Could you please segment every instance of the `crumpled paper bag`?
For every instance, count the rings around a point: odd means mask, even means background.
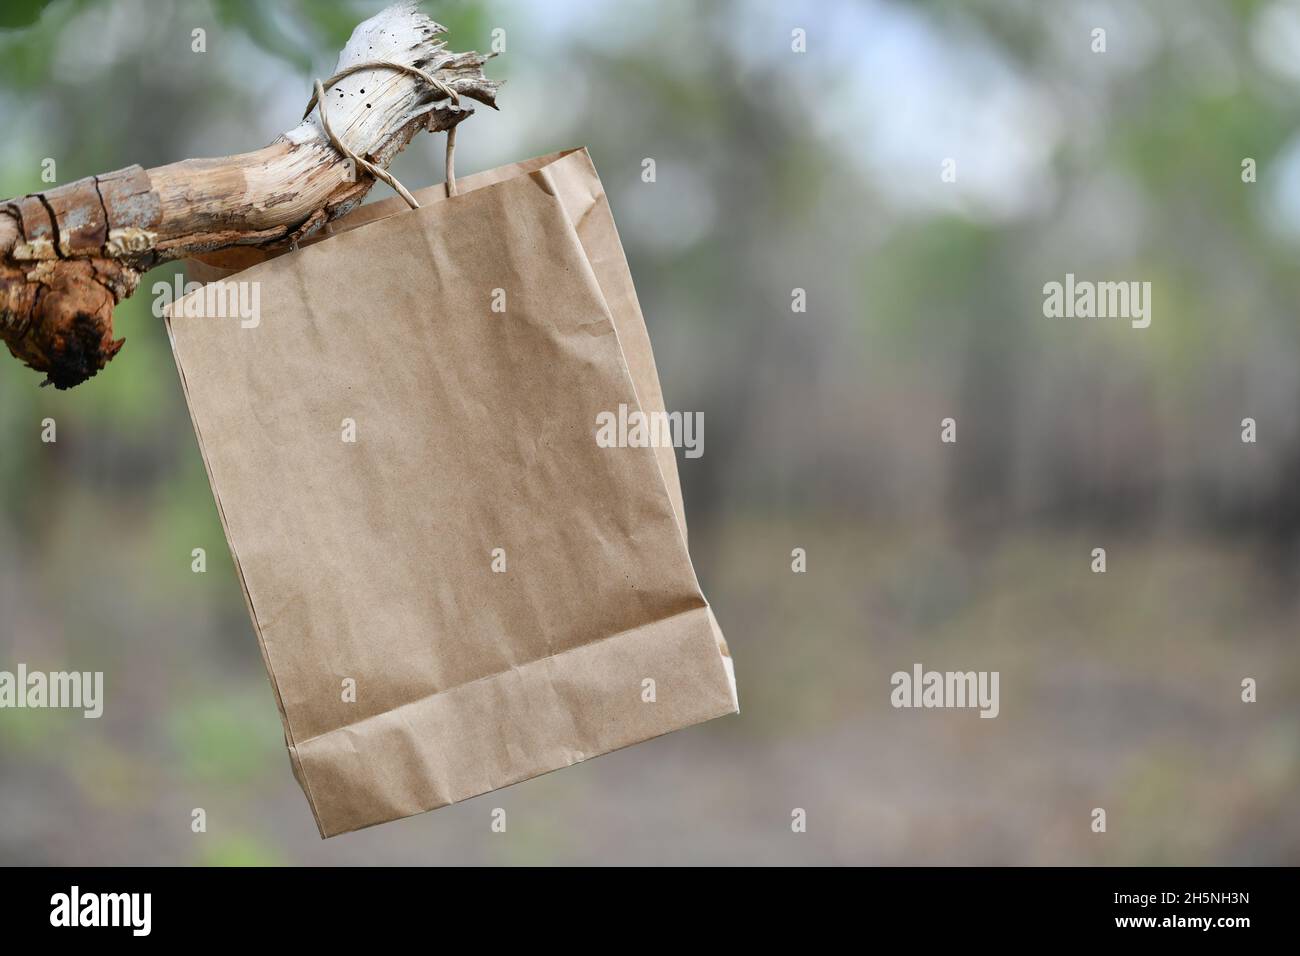
[[[651,412],[665,409],[649,340],[603,189],[585,150],[573,150],[462,178],[452,199],[438,186],[416,193],[423,208],[411,211],[397,198],[358,208],[301,249],[233,272],[195,265],[201,279],[258,284],[259,321],[191,315],[183,298],[169,309],[167,325],[195,431],[280,711],[291,762],[324,837],[449,804],[739,709],[730,655],[691,566],[674,451],[671,447],[600,447],[595,439],[597,415],[626,407]]]

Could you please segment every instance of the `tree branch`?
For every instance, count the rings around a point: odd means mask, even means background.
[[[191,159],[148,170],[137,166],[88,178],[44,192],[0,202],[0,334],[12,354],[46,376],[58,388],[71,388],[100,371],[125,342],[113,339],[112,312],[117,303],[135,291],[142,273],[163,262],[197,255],[214,264],[236,261],[239,247],[277,248],[293,244],[358,205],[375,181],[356,169],[328,143],[316,112],[262,150],[215,159]],[[338,82],[326,96],[331,126],[350,149],[384,169],[420,130],[447,131],[473,112],[407,74],[389,70],[359,72]],[[358,25],[339,57],[336,70],[365,61],[388,60],[415,66],[437,77],[458,93],[494,108],[498,84],[483,75],[484,54],[449,52],[438,37],[445,29],[405,1]]]

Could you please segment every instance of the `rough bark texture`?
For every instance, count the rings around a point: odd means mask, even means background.
[[[134,292],[142,272],[167,261],[195,255],[215,264],[237,263],[239,248],[289,246],[359,204],[375,180],[355,170],[327,141],[315,112],[264,149],[229,157],[187,160],[148,170],[137,166],[88,178],[44,192],[0,202],[0,335],[13,355],[47,376],[46,382],[67,389],[96,374],[119,350],[125,340],[113,338],[112,313],[117,303]],[[473,112],[407,74],[378,69],[347,76],[326,93],[330,122],[336,133],[356,153],[385,168],[420,130],[447,131]],[[484,54],[449,52],[437,37],[446,29],[417,11],[413,3],[401,3],[359,25],[339,57],[337,68],[373,60],[392,60],[416,66],[438,77],[459,94],[494,107],[497,84],[483,76]]]

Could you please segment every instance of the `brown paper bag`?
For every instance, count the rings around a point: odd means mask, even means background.
[[[423,208],[410,211],[396,198],[357,209],[309,246],[228,275],[224,283],[257,283],[258,322],[193,314],[193,293],[169,309],[168,331],[205,465],[282,715],[291,761],[324,837],[446,805],[738,709],[727,647],[690,564],[673,448],[599,447],[595,438],[598,413],[664,408],[646,329],[603,191],[585,149],[539,158],[459,180],[460,195],[445,200],[440,186],[416,194]]]

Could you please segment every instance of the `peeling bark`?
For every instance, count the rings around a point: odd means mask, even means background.
[[[88,178],[44,192],[0,202],[0,334],[12,354],[47,377],[44,383],[67,389],[97,374],[125,342],[113,337],[112,312],[117,303],[134,292],[143,271],[177,258],[196,257],[215,265],[238,263],[240,248],[272,249],[292,245],[360,203],[375,181],[363,171],[358,171],[328,143],[316,112],[262,150],[214,159],[191,159],[148,170],[137,166]],[[377,69],[347,76],[326,93],[331,126],[351,149],[384,169],[420,130],[449,131],[473,111],[404,73]],[[459,94],[494,108],[497,85],[481,72],[488,55],[450,52],[438,37],[446,29],[403,2],[360,24],[340,55],[336,69],[373,60],[398,61],[431,72]]]

